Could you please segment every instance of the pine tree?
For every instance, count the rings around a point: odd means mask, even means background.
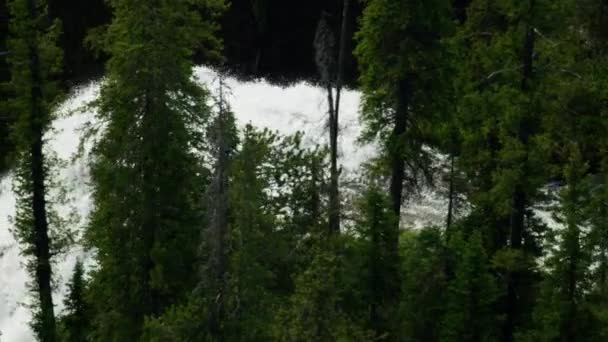
[[[590,309],[594,319],[599,324],[595,328],[595,335],[598,340],[608,338],[608,331],[605,327],[608,320],[608,311],[605,306],[608,302],[608,176],[608,164],[603,160],[603,166],[600,170],[601,174],[600,179],[600,183],[594,190],[592,187],[591,198],[589,204],[589,219],[591,228],[590,237],[591,263],[598,266],[590,273],[591,283],[591,292],[589,297]]]
[[[64,300],[65,310],[66,314],[61,318],[61,322],[64,333],[63,341],[70,342],[84,342],[88,341],[88,335],[90,332],[90,324],[91,312],[85,298],[86,294],[86,288],[87,284],[85,279],[84,268],[82,263],[79,259],[75,265],[70,283],[68,283],[68,292],[67,296]]]
[[[277,335],[275,315],[281,303],[286,302],[294,287],[294,278],[302,266],[308,264],[312,254],[309,249],[310,235],[318,233],[326,221],[317,214],[322,211],[319,196],[319,185],[326,177],[314,170],[324,170],[325,150],[311,149],[302,146],[302,135],[298,133],[292,136],[283,137],[266,130],[258,130],[249,125],[243,129],[241,143],[230,151],[227,170],[226,197],[225,266],[222,286],[218,286],[214,273],[206,266],[200,274],[197,289],[183,302],[173,307],[157,319],[147,320],[144,338],[155,341],[172,340],[236,340],[240,339],[267,340]],[[201,260],[208,260],[210,251],[205,240],[202,245]],[[226,122],[226,137],[234,137],[233,124]],[[219,302],[223,307],[220,316],[217,310]],[[210,326],[209,317],[213,317],[215,326]],[[233,117],[228,109],[224,114]],[[217,126],[213,131],[217,139]],[[220,204],[215,202],[209,208]]]
[[[463,142],[461,161],[473,188],[468,196],[479,225],[486,228],[483,238],[492,259],[508,263],[500,267],[507,284],[507,291],[501,305],[506,317],[501,340],[512,341],[517,330],[528,323],[533,300],[534,283],[537,278],[534,268],[534,259],[540,252],[539,238],[545,228],[535,217],[532,207],[542,200],[540,189],[551,177],[549,166],[550,145],[547,141],[544,120],[555,107],[560,90],[554,83],[567,74],[571,46],[569,40],[569,25],[556,25],[554,17],[565,18],[572,2],[530,1],[492,1],[481,0],[470,3],[466,22],[457,38],[463,52],[461,74],[457,79],[458,116]],[[509,262],[515,259],[522,261],[515,263]]]
[[[547,272],[535,313],[536,330],[529,335],[534,339],[592,341],[605,339],[606,331],[602,327],[605,321],[601,307],[607,300],[602,288],[604,246],[603,212],[603,170],[602,163],[604,159],[606,122],[603,116],[605,92],[603,85],[606,79],[599,44],[588,32],[577,30],[572,33],[577,39],[587,41],[584,48],[573,49],[568,67],[570,75],[554,82],[553,86],[560,89],[561,103],[553,115],[547,118],[548,129],[552,134],[550,139],[555,146],[553,150],[564,183],[559,194],[559,204],[555,210],[556,219],[562,226],[555,233],[557,239],[549,242],[551,248],[547,265]]]
[[[570,87],[580,90],[574,92],[576,101],[571,101],[576,105],[569,108],[574,122],[579,124],[574,127],[581,127],[579,145],[585,158],[588,162],[590,167],[591,186],[589,201],[586,205],[590,231],[589,233],[590,241],[586,248],[590,251],[591,263],[594,267],[590,271],[591,288],[588,301],[595,325],[592,329],[595,340],[608,340],[608,330],[605,325],[608,320],[608,261],[608,162],[606,157],[608,152],[608,140],[605,133],[608,128],[607,112],[604,105],[606,98],[606,83],[608,79],[606,72],[606,53],[608,39],[606,10],[606,5],[603,1],[584,0],[579,2],[577,14],[577,23],[585,43],[580,50],[581,59],[578,64],[584,66],[578,73],[584,76],[575,86],[571,82]]]
[[[449,281],[445,302],[445,312],[441,325],[441,340],[450,341],[494,341],[498,339],[499,333],[499,318],[494,309],[495,304],[499,294],[499,288],[495,279],[490,272],[490,263],[483,246],[480,232],[476,232],[465,241],[461,233],[455,233],[450,242],[450,248],[455,256],[454,278]]]
[[[541,289],[533,318],[534,322],[533,328],[526,332],[520,334],[519,340],[528,341],[593,341],[591,328],[593,324],[589,310],[588,295],[591,289],[590,275],[591,265],[591,255],[589,247],[590,237],[585,228],[589,224],[585,208],[589,198],[590,183],[587,175],[588,167],[582,157],[580,149],[576,142],[569,142],[562,148],[568,163],[564,166],[563,173],[565,184],[560,191],[559,204],[556,208],[555,217],[560,226],[556,232],[557,235],[545,266],[547,270]]]
[[[224,8],[223,1],[149,1],[115,0],[110,2],[115,18],[100,41],[101,45],[111,56],[107,65],[107,74],[98,100],[99,118],[105,125],[101,138],[94,150],[92,169],[94,207],[87,233],[88,242],[95,248],[99,268],[92,274],[91,291],[96,314],[94,320],[95,339],[110,340],[136,340],[140,337],[145,318],[160,315],[171,305],[184,299],[196,285],[197,250],[201,227],[203,223],[201,195],[205,190],[206,171],[201,166],[202,130],[209,117],[208,93],[193,80],[191,59],[194,48],[204,42],[207,56],[216,57],[220,42],[214,36],[217,26],[214,20]]]
[[[208,225],[204,228],[199,249],[199,257],[204,261],[201,268],[196,291],[216,300],[209,301],[208,315],[208,330],[211,335],[221,335],[221,324],[224,319],[225,304],[224,299],[226,290],[226,274],[228,270],[228,226],[230,201],[229,172],[231,161],[237,145],[237,135],[234,116],[225,98],[226,87],[223,74],[219,74],[219,82],[217,104],[217,116],[212,127],[210,139],[212,143],[211,151],[215,159],[214,174],[205,199],[207,206],[209,220]]]
[[[385,245],[397,237],[385,235],[394,231],[386,228],[394,225],[396,218],[390,208],[390,202],[377,186],[371,185],[365,196],[362,211],[363,220],[361,224],[363,233],[369,240],[369,250],[367,254],[369,258],[369,277],[370,299],[369,297],[371,327],[375,330],[378,335],[391,340],[396,340],[397,322],[397,316],[394,312],[384,309],[387,305],[384,291],[398,288],[401,284],[395,284],[396,278],[386,277],[386,274],[399,274],[401,269],[391,269],[400,266],[398,256],[391,252],[390,246]]]
[[[339,122],[339,114],[344,75],[344,66],[345,62],[348,36],[348,27],[349,13],[351,5],[349,0],[344,0],[341,27],[337,49],[333,31],[329,24],[327,13],[323,13],[318,25],[314,43],[315,49],[315,59],[320,76],[321,82],[327,93],[328,109],[328,118],[330,149],[330,175],[329,198],[329,232],[340,233],[340,209],[341,203],[339,189],[338,150]]]
[[[400,339],[408,341],[440,341],[441,319],[446,308],[447,278],[445,270],[446,266],[446,239],[440,228],[432,227],[426,227],[419,230],[408,230],[403,232],[400,241],[402,263],[401,270],[403,275],[402,288],[402,296],[399,311],[400,331]]]
[[[34,296],[32,325],[38,340],[46,342],[57,340],[52,289],[52,256],[58,252],[59,242],[55,237],[57,232],[48,203],[49,175],[49,157],[45,155],[43,137],[52,119],[51,113],[59,98],[60,91],[55,78],[61,68],[62,52],[57,46],[57,40],[60,33],[60,26],[58,22],[50,20],[47,16],[46,2],[33,0],[15,0],[8,2],[11,16],[8,46],[11,53],[8,57],[11,75],[9,87],[15,96],[9,99],[8,110],[15,114],[16,122],[13,127],[13,140],[16,147],[16,164],[14,189],[18,198],[14,234],[22,246],[22,253],[27,259],[27,268],[32,278],[29,285]]]
[[[362,322],[361,312],[356,315],[349,315],[346,309],[348,294],[352,289],[347,277],[349,265],[348,260],[338,247],[343,248],[345,241],[335,241],[336,237],[327,238],[324,234],[315,236],[311,250],[312,262],[295,278],[295,288],[284,308],[279,311],[275,331],[276,340],[298,341],[369,341],[375,338],[374,333],[368,330]]]
[[[224,337],[228,340],[238,340],[240,335],[252,340],[266,340],[270,338],[273,309],[276,305],[277,294],[271,293],[275,282],[275,267],[282,256],[278,254],[281,244],[275,231],[274,215],[267,206],[271,201],[265,190],[271,187],[263,173],[263,165],[268,159],[275,136],[266,131],[257,132],[250,125],[243,130],[243,143],[231,169],[230,207],[231,211],[230,220],[229,247],[230,251],[227,280],[227,316],[224,325]]]
[[[442,60],[443,47],[440,43],[450,26],[450,2],[441,0],[419,2],[408,1],[368,0],[365,4],[360,30],[357,34],[358,44],[355,50],[360,65],[363,96],[361,119],[365,129],[364,139],[373,140],[379,137],[384,162],[390,175],[389,189],[392,212],[397,219],[381,235],[384,240],[381,244],[392,262],[398,262],[399,219],[405,182],[415,183],[421,173],[427,175],[431,157],[423,147],[429,138],[429,127],[433,126],[433,119],[437,117],[443,101],[437,101],[438,95],[447,84],[441,84],[443,67]],[[399,292],[399,275],[394,272],[381,275],[392,288],[377,288],[373,290],[383,295],[384,309],[388,311],[383,317],[391,317],[391,305]],[[386,271],[398,270],[398,264],[387,266]]]

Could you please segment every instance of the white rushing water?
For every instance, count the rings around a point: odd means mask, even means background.
[[[250,123],[258,127],[266,127],[284,134],[290,134],[300,131],[306,132],[305,141],[310,144],[326,144],[326,97],[322,89],[303,83],[284,88],[268,84],[264,81],[242,82],[229,78],[226,82],[230,89],[229,100],[240,126]],[[71,227],[78,232],[85,223],[91,207],[88,166],[84,158],[72,158],[78,149],[83,126],[94,121],[94,111],[83,107],[98,96],[99,82],[93,82],[74,91],[60,108],[52,129],[46,137],[48,149],[66,162],[57,169],[58,179],[67,190],[69,202],[55,208],[63,217],[75,212],[81,219]],[[11,190],[12,176],[8,174],[0,180],[0,341],[19,342],[34,341],[29,325],[30,315],[26,306],[28,298],[26,286],[27,278],[17,244],[9,231],[14,213],[15,199]],[[340,161],[346,173],[351,172],[375,153],[370,146],[360,146],[355,142],[361,131],[358,123],[359,93],[352,91],[345,91],[342,98],[340,147],[342,157]],[[421,197],[407,207],[404,212],[408,226],[420,226],[432,223],[440,223],[445,212],[445,203],[431,192],[425,192]],[[66,283],[69,278],[76,260],[90,261],[90,257],[80,247],[74,247],[64,255],[58,257],[54,266],[56,285],[55,299],[57,313],[61,312]],[[198,67],[195,71],[196,76],[211,88],[217,78],[215,73],[208,68]]]

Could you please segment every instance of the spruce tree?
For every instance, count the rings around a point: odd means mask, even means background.
[[[335,241],[336,237],[327,238],[323,235],[317,235],[314,239],[310,252],[312,260],[305,269],[296,275],[294,291],[282,309],[278,313],[275,339],[283,341],[363,341],[375,340],[376,336],[374,332],[367,329],[364,323],[367,318],[360,316],[364,311],[357,312],[357,315],[350,315],[347,310],[349,294],[352,290],[350,283],[347,278],[349,267],[353,266],[343,251],[339,251],[345,244],[345,240]]]
[[[480,232],[476,232],[465,241],[462,233],[455,233],[449,243],[451,251],[455,254],[455,262],[454,275],[448,285],[445,301],[445,313],[441,322],[441,340],[450,341],[496,341],[499,336],[499,318],[494,309],[495,303],[499,294],[499,288],[496,280],[491,273],[490,263],[484,249]]]
[[[477,225],[484,227],[483,240],[491,259],[505,264],[496,268],[502,271],[507,285],[507,291],[501,301],[501,310],[506,315],[501,340],[512,341],[517,330],[529,323],[534,293],[534,283],[538,277],[534,268],[534,259],[540,255],[540,238],[546,227],[535,217],[532,208],[542,201],[541,187],[551,178],[549,163],[551,145],[547,141],[545,118],[555,109],[560,93],[554,83],[567,74],[571,48],[568,31],[570,26],[556,24],[554,17],[566,19],[566,13],[571,10],[571,2],[533,1],[495,1],[477,0],[470,4],[465,23],[456,39],[461,49],[461,73],[456,79],[459,124],[463,143],[460,161],[470,181],[469,199],[474,207],[471,218],[476,217]]]
[[[525,336],[533,340],[591,341],[590,336],[591,319],[587,297],[590,290],[590,271],[591,261],[588,247],[589,237],[584,228],[589,223],[585,213],[585,206],[589,199],[589,180],[586,176],[588,167],[582,157],[579,147],[575,142],[565,144],[563,148],[568,163],[564,166],[563,173],[565,184],[560,192],[559,205],[555,216],[557,221],[561,226],[557,233],[557,244],[547,262],[548,273],[544,282],[534,317],[536,329],[532,334]]]
[[[7,108],[17,118],[12,130],[14,143],[16,147],[16,162],[14,189],[18,198],[14,234],[22,246],[22,253],[27,259],[27,269],[31,277],[29,285],[33,295],[33,319],[31,323],[38,340],[46,342],[56,340],[56,320],[54,312],[52,277],[52,256],[58,252],[57,228],[52,219],[52,211],[49,207],[48,192],[50,186],[49,171],[49,159],[44,150],[44,136],[52,119],[52,111],[59,98],[60,92],[56,79],[61,67],[62,52],[57,46],[57,40],[60,33],[60,23],[48,19],[46,2],[38,0],[14,0],[9,2],[9,7],[11,16],[8,46],[11,53],[8,57],[11,76],[11,80],[8,86],[14,96],[9,99]]]
[[[215,160],[214,173],[204,201],[209,204],[206,207],[208,214],[208,225],[202,229],[201,240],[199,248],[199,256],[203,261],[200,273],[196,292],[204,296],[217,299],[208,301],[208,330],[211,335],[221,335],[225,309],[226,275],[228,271],[228,257],[229,216],[230,200],[229,196],[230,188],[229,179],[230,165],[237,146],[237,133],[235,125],[235,119],[225,98],[226,87],[223,74],[220,74],[217,101],[217,114],[211,127],[209,138],[211,142],[211,152]]]
[[[363,94],[361,120],[365,128],[364,138],[371,140],[378,138],[387,172],[390,176],[389,192],[392,212],[397,219],[381,235],[382,245],[391,262],[398,262],[399,221],[405,184],[409,181],[411,186],[418,179],[420,174],[427,174],[431,157],[423,147],[429,138],[429,130],[435,118],[440,117],[438,109],[442,103],[437,96],[448,84],[442,84],[443,52],[441,40],[450,29],[450,1],[438,0],[420,2],[414,1],[368,0],[365,4],[360,30],[357,34],[358,44],[355,50],[361,70],[361,82]],[[376,323],[379,327],[394,314],[394,299],[399,293],[399,274],[393,272],[382,275],[382,279],[392,279],[382,283],[372,284],[373,291],[383,295],[382,304],[378,304]],[[387,271],[399,269],[397,265],[386,266]]]
[[[397,289],[401,284],[394,284],[395,278],[385,276],[400,273],[400,261],[397,254],[391,253],[390,246],[385,245],[391,241],[385,236],[397,219],[390,209],[390,201],[381,191],[377,185],[370,185],[363,199],[362,212],[363,220],[361,224],[363,233],[369,240],[369,249],[367,253],[369,260],[368,281],[370,292],[369,302],[371,327],[375,330],[377,335],[392,340],[397,340],[397,315],[386,317],[382,309],[385,304],[384,299],[385,294],[375,290],[380,289]],[[391,269],[396,266],[399,269]]]
[[[272,201],[265,190],[270,189],[267,178],[263,174],[263,165],[268,159],[275,136],[266,131],[257,132],[250,125],[243,130],[243,144],[232,165],[230,174],[231,186],[229,197],[231,210],[228,243],[230,252],[228,264],[227,295],[228,312],[224,325],[224,338],[228,340],[237,340],[241,335],[253,340],[270,340],[273,311],[279,295],[271,293],[275,282],[275,267],[282,256],[277,253],[281,244],[275,231],[275,217],[267,205]]]
[[[68,342],[84,342],[88,341],[88,336],[90,332],[90,325],[91,313],[89,305],[86,301],[87,283],[84,272],[84,268],[82,261],[78,260],[74,267],[71,279],[68,285],[68,293],[64,301],[66,314],[61,318],[60,323],[62,324],[63,334],[62,340]]]
[[[402,295],[399,310],[399,335],[402,340],[411,341],[440,341],[442,318],[446,309],[447,280],[451,279],[446,276],[446,238],[441,229],[436,227],[425,227],[420,230],[407,230],[402,233],[400,241],[402,260],[401,271],[403,275],[402,288]]]
[[[224,8],[223,1],[151,1],[115,0],[110,2],[115,18],[99,42],[110,56],[98,103],[99,119],[106,125],[93,152],[92,174],[94,207],[87,233],[88,242],[95,249],[98,268],[92,275],[91,288],[95,314],[93,322],[96,340],[136,340],[140,337],[145,318],[160,315],[171,305],[180,301],[192,291],[196,282],[197,250],[201,227],[205,224],[202,214],[201,194],[205,191],[206,170],[202,168],[200,153],[204,147],[202,130],[209,116],[207,91],[199,86],[193,78],[191,58],[195,47],[204,42],[206,56],[217,57],[219,42],[214,36],[217,26],[214,20]]]
[[[582,129],[579,133],[579,145],[583,151],[583,155],[589,164],[589,171],[591,180],[589,201],[586,205],[590,231],[590,242],[587,248],[590,252],[591,264],[595,266],[590,270],[591,286],[589,297],[590,308],[595,324],[592,337],[598,340],[608,339],[608,330],[605,325],[608,320],[608,312],[607,308],[608,300],[608,157],[608,138],[605,133],[608,129],[608,114],[605,109],[606,93],[608,77],[606,73],[608,40],[606,5],[603,1],[584,0],[579,2],[577,14],[577,25],[584,30],[579,30],[585,43],[579,52],[582,57],[578,64],[584,66],[581,73],[583,77],[577,84],[578,88],[584,90],[576,92],[578,101],[572,101],[577,105],[570,112]]]
[[[318,24],[314,42],[315,52],[315,58],[322,86],[326,89],[328,106],[329,147],[330,151],[330,174],[329,197],[329,232],[334,233],[340,233],[340,209],[341,203],[339,189],[338,148],[339,124],[339,114],[344,75],[344,67],[346,55],[350,0],[345,0],[343,4],[342,23],[337,45],[335,36],[329,22],[327,13],[323,12]]]
[[[608,312],[607,308],[608,300],[608,175],[608,165],[604,159],[600,173],[601,173],[599,185],[592,186],[591,197],[589,205],[589,219],[591,228],[590,237],[591,263],[598,266],[591,271],[590,278],[591,278],[590,309],[597,325],[595,331],[595,335],[597,339],[604,339],[608,338],[608,331],[605,327],[608,320]]]

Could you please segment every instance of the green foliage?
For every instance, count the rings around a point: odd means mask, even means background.
[[[273,310],[276,306],[276,302],[280,297],[271,293],[275,285],[275,267],[281,263],[281,254],[285,249],[279,235],[274,232],[275,226],[274,217],[266,204],[271,202],[265,190],[271,190],[268,178],[263,175],[263,166],[269,158],[272,141],[276,138],[267,131],[257,132],[250,126],[245,128],[242,148],[236,156],[231,167],[229,199],[231,213],[230,217],[228,242],[229,248],[229,259],[226,294],[226,320],[223,325],[223,336],[228,339],[236,339],[240,336],[247,336],[252,340],[268,340]]]
[[[243,143],[231,166],[230,187],[229,261],[226,293],[228,314],[224,326],[226,338],[238,339],[241,335],[253,340],[271,340],[276,312],[293,288],[298,288],[298,280],[293,280],[299,264],[308,263],[307,258],[315,258],[315,254],[308,250],[306,239],[311,234],[317,234],[322,222],[318,216],[321,208],[319,189],[323,176],[317,174],[325,152],[314,149],[310,150],[301,146],[302,135],[281,137],[267,130],[257,130],[248,125],[243,131]]]
[[[541,288],[539,303],[536,307],[534,318],[535,322],[534,329],[527,333],[522,334],[522,340],[535,340],[552,341],[559,340],[560,336],[572,341],[591,341],[596,340],[591,327],[594,323],[590,310],[589,295],[592,286],[590,274],[591,264],[590,243],[592,243],[591,236],[585,228],[588,224],[588,219],[586,213],[586,207],[590,200],[590,184],[587,175],[588,167],[583,160],[578,146],[574,141],[565,146],[565,153],[569,162],[564,166],[563,174],[566,181],[564,188],[560,191],[559,202],[555,216],[556,221],[562,226],[557,232],[557,245],[552,252],[545,265],[549,272],[546,276]]]
[[[507,215],[511,207],[510,202],[515,189],[522,188],[531,196],[537,196],[536,191],[546,180],[547,147],[542,137],[541,118],[547,107],[545,100],[550,99],[550,88],[543,83],[550,76],[553,69],[545,70],[545,63],[562,62],[555,58],[560,49],[548,43],[550,38],[534,37],[534,54],[542,56],[534,59],[532,79],[523,74],[523,57],[527,25],[533,25],[545,35],[559,34],[546,25],[548,13],[558,14],[549,1],[536,1],[533,8],[527,1],[500,1],[490,2],[481,0],[472,2],[469,8],[467,21],[455,39],[455,43],[461,52],[459,70],[463,74],[455,79],[458,102],[458,114],[463,140],[463,156],[461,164],[467,172],[480,176],[472,177],[476,192],[471,195],[472,202],[479,205],[490,201],[497,214]]]
[[[227,261],[224,284],[215,284],[206,271],[201,274],[200,286],[180,304],[171,308],[158,318],[147,320],[144,339],[157,340],[267,340],[276,335],[276,318],[282,304],[287,301],[295,285],[292,277],[314,257],[307,237],[319,231],[323,221],[318,215],[321,209],[320,187],[326,177],[316,172],[314,168],[320,166],[326,151],[302,147],[302,134],[283,137],[269,131],[246,126],[242,132],[241,142],[232,154],[228,175],[228,204]],[[212,332],[208,325],[208,320],[220,298],[222,302],[222,313],[219,317],[220,331]],[[196,321],[191,321],[192,316],[203,317]]]
[[[371,239],[370,258],[370,290],[373,294],[370,298],[370,325],[383,338],[398,339],[396,317],[397,305],[393,297],[399,295],[400,286],[399,263],[399,218],[404,186],[409,190],[417,186],[422,177],[430,181],[433,157],[426,145],[440,136],[434,128],[443,116],[443,111],[449,102],[451,89],[446,79],[449,66],[446,62],[446,50],[441,42],[450,33],[452,24],[450,18],[451,5],[449,1],[440,0],[424,1],[403,1],[369,0],[365,2],[359,30],[356,34],[357,45],[354,52],[359,62],[362,99],[360,118],[364,131],[361,137],[363,141],[378,141],[382,156],[378,159],[383,174],[390,174],[390,202],[385,202],[377,188],[368,194],[367,223]],[[395,217],[391,219],[383,212],[389,209]]]
[[[9,25],[10,33],[7,46],[11,52],[8,56],[11,78],[8,84],[2,86],[13,95],[6,100],[2,99],[2,114],[11,115],[14,121],[11,131],[12,142],[15,147],[15,164],[13,189],[17,198],[16,215],[12,232],[21,246],[21,252],[26,258],[26,268],[31,277],[28,286],[32,293],[31,307],[33,314],[31,325],[39,341],[56,341],[56,327],[52,295],[52,256],[60,252],[64,242],[61,238],[61,224],[48,205],[47,192],[53,183],[49,170],[52,159],[45,155],[43,137],[52,119],[52,112],[60,97],[60,91],[55,79],[60,70],[62,58],[62,50],[56,44],[61,31],[59,22],[50,22],[47,16],[45,1],[33,1],[15,0],[8,3],[9,10],[12,17]]]
[[[309,266],[295,279],[295,290],[293,294],[288,300],[287,305],[278,313],[277,324],[275,330],[276,340],[297,341],[367,341],[374,340],[374,334],[362,325],[361,317],[350,315],[343,309],[347,304],[348,292],[352,290],[353,282],[348,280],[348,260],[336,248],[341,242],[319,236],[315,238],[314,246],[311,252],[313,258]]]
[[[199,296],[191,295],[181,303],[169,308],[159,317],[146,319],[141,340],[153,342],[170,341],[215,341],[207,333],[205,329],[204,323],[201,317],[205,317],[209,314],[205,310],[206,306]]]
[[[367,0],[362,18],[360,31],[356,35],[358,42],[355,52],[360,63],[362,88],[364,95],[363,99],[362,118],[369,130],[370,138],[379,133],[389,119],[390,111],[396,104],[397,98],[404,95],[397,93],[399,82],[407,78],[413,78],[415,98],[421,98],[413,106],[427,104],[431,94],[426,92],[426,87],[432,85],[442,70],[437,66],[442,57],[442,48],[439,40],[450,28],[450,5],[448,1],[438,0],[421,2],[409,1]]]
[[[445,239],[440,229],[429,227],[419,231],[409,230],[402,232],[400,241],[402,257],[401,272],[403,277],[401,293],[401,301],[399,309],[400,333],[404,341],[438,341],[439,337],[441,320],[437,318],[443,317],[448,279],[445,270],[447,265]]]
[[[94,322],[95,339],[110,340],[136,340],[140,334],[145,317],[158,315],[171,305],[185,299],[185,294],[195,286],[198,242],[202,225],[203,212],[200,199],[205,189],[207,171],[202,168],[199,151],[203,150],[204,127],[209,117],[208,93],[193,80],[191,58],[195,47],[201,40],[215,42],[207,53],[217,55],[217,40],[212,38],[217,28],[214,19],[223,6],[221,1],[140,1],[118,0],[110,2],[116,17],[103,37],[102,46],[111,56],[107,66],[107,73],[98,102],[99,118],[106,126],[95,149],[92,168],[94,208],[86,235],[90,245],[95,248],[99,267],[92,275],[91,291],[96,313]],[[202,18],[197,6],[202,6],[209,17]]]
[[[390,209],[390,200],[375,186],[371,184],[360,204],[361,220],[359,224],[359,230],[363,238],[367,240],[367,249],[365,253],[369,259],[366,279],[369,295],[367,302],[370,307],[370,325],[377,335],[382,335],[391,340],[395,339],[398,331],[397,308],[386,301],[395,299],[386,298],[385,294],[393,292],[395,288],[399,289],[401,279],[390,275],[400,275],[399,265],[400,261],[398,251],[391,248],[391,244],[398,239],[398,231],[392,228],[397,225],[396,218]]]
[[[450,249],[454,256],[455,261],[454,274],[447,287],[445,302],[445,312],[441,324],[441,339],[448,341],[495,341],[498,337],[498,331],[499,317],[493,309],[500,294],[500,288],[491,272],[489,260],[483,247],[480,233],[475,233],[465,240],[461,233],[456,233],[450,240]]]
[[[64,314],[60,317],[59,326],[62,332],[60,340],[67,342],[83,342],[88,341],[88,334],[90,333],[91,315],[91,311],[89,305],[86,301],[87,283],[85,277],[83,264],[80,260],[76,262],[70,283],[68,283],[68,293],[64,301],[65,309]]]
[[[441,41],[451,30],[450,12],[451,8],[449,1],[437,0],[420,2],[414,1],[366,0],[360,28],[356,34],[357,44],[355,51],[359,64],[362,99],[360,118],[365,130],[361,139],[368,141],[378,139],[382,142],[381,147],[385,152],[401,156],[408,161],[407,165],[412,173],[429,166],[430,158],[422,147],[423,143],[433,139],[433,128],[449,101],[449,87],[447,81],[448,66],[445,62],[447,55]],[[407,104],[407,131],[398,137],[391,137],[392,127],[396,120],[395,112],[403,101]]]

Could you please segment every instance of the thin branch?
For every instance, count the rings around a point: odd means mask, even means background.
[[[522,68],[523,68],[523,64],[517,67],[513,68],[507,68],[495,71],[489,74],[485,79],[485,81],[489,81],[493,79],[495,77],[503,73],[510,71],[516,71]]]

